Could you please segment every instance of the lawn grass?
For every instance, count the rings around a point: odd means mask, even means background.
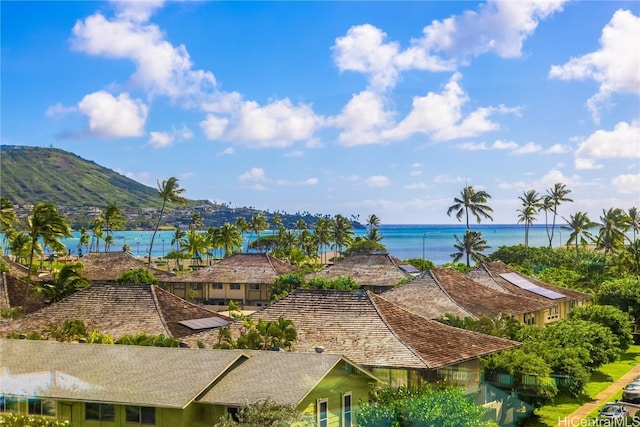
[[[629,349],[618,361],[604,365],[597,371],[592,374],[591,379],[585,388],[585,394],[577,398],[573,398],[566,396],[557,396],[553,403],[534,410],[534,416],[527,420],[524,425],[526,427],[552,427],[557,425],[558,421],[571,414],[584,404],[589,402],[601,392],[640,362],[640,345],[633,345]],[[621,399],[621,390],[611,397],[610,400]],[[594,411],[590,416],[591,417],[596,415],[598,411]]]

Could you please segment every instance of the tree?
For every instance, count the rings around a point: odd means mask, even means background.
[[[70,263],[62,266],[60,270],[54,273],[53,280],[39,285],[35,288],[37,292],[43,295],[43,297],[51,303],[55,303],[63,299],[88,286],[91,282],[82,275],[84,268],[83,263]]]
[[[576,258],[579,254],[579,244],[586,245],[594,241],[595,239],[590,230],[598,226],[598,224],[590,220],[587,213],[579,211],[572,215],[571,214],[569,219],[563,218],[567,223],[569,225],[561,226],[561,229],[570,230],[571,233],[567,241],[567,245],[574,243],[576,251]]]
[[[242,242],[244,241],[244,237],[247,232],[249,232],[250,228],[249,224],[246,220],[246,219],[242,217],[238,217],[235,222],[235,227],[237,228],[241,235],[241,243],[240,247],[242,248]],[[247,244],[249,243],[247,239]]]
[[[197,212],[193,212],[189,224],[189,229],[193,231],[200,230],[204,227],[204,224],[201,215]]]
[[[627,229],[631,229],[633,233],[632,242],[636,242],[636,235],[640,228],[640,211],[635,207],[631,207],[627,212],[627,216],[625,219],[625,224],[627,227]]]
[[[229,326],[222,327],[218,329],[218,343],[214,345],[214,348],[237,349],[269,350],[276,348],[292,349],[293,344],[297,338],[297,333],[292,321],[280,316],[277,321],[267,321],[259,317],[256,319],[238,314],[238,318],[242,320],[242,327],[236,340],[234,340]]]
[[[66,220],[54,204],[46,203],[38,203],[33,208],[27,219],[28,230],[28,234],[31,240],[31,244],[29,260],[29,270],[30,274],[33,267],[33,262],[34,254],[38,246],[38,239],[41,238],[46,246],[50,247],[56,252],[64,252],[66,248],[58,239],[64,237],[68,238],[72,236],[70,227]]]
[[[597,323],[610,329],[613,335],[618,338],[621,350],[626,351],[633,342],[632,328],[633,326],[633,317],[628,313],[622,311],[614,306],[606,305],[590,305],[588,306],[578,306],[571,309],[569,315],[569,320],[585,320],[591,322]]]
[[[265,217],[261,214],[257,214],[257,215],[250,217],[249,225],[251,232],[256,234],[256,238],[260,238],[260,232],[267,230],[269,226],[267,221]]]
[[[366,238],[362,238],[358,237],[344,253],[345,256],[349,256],[355,254],[367,254],[384,253],[388,253],[387,248],[383,245],[377,241]]]
[[[9,199],[5,197],[0,197],[0,232],[4,233],[4,238],[5,242],[11,239],[12,235],[16,233],[15,227],[16,222],[17,224],[17,217],[15,213],[15,209],[13,205]]]
[[[222,417],[220,421],[213,426],[216,427],[286,427],[294,424],[304,418],[303,414],[299,412],[293,404],[279,404],[269,399],[263,399],[240,407],[237,413],[237,417],[238,421],[234,421],[232,417],[228,414]]]
[[[185,241],[185,239],[186,233],[182,230],[181,229],[176,227],[174,231],[170,245],[173,246],[175,245],[176,250],[180,250],[179,249]]]
[[[181,244],[181,250],[186,253],[191,259],[193,264],[200,264],[203,255],[206,251],[208,244],[205,234],[199,233],[195,230],[191,230],[187,233],[187,237],[185,242]]]
[[[84,246],[88,253],[89,249],[90,235],[86,227],[82,227],[80,230],[80,234],[78,246],[78,253],[80,256],[82,252],[81,248]]]
[[[547,194],[543,198],[542,208],[545,212],[545,217],[546,221],[545,225],[549,242],[549,246],[551,249],[553,241],[557,216],[558,214],[558,207],[564,202],[572,202],[574,201],[566,196],[572,191],[566,188],[566,185],[561,183],[555,183],[554,186],[547,190]],[[548,215],[549,211],[552,215],[552,223],[551,228],[549,228],[548,219]]]
[[[627,217],[623,210],[619,208],[610,208],[606,210],[603,209],[603,213],[600,217],[601,222],[597,242],[599,248],[604,250],[605,255],[613,253],[624,246],[625,240],[625,233],[627,230]]]
[[[11,253],[16,257],[16,262],[22,262],[27,261],[31,252],[31,238],[24,232],[17,232],[12,235],[9,241],[9,249]],[[38,245],[35,249],[38,254],[42,253],[41,249]]]
[[[220,242],[224,251],[224,257],[227,257],[233,254],[237,249],[239,250],[242,246],[242,235],[239,229],[235,225],[225,222],[223,226],[219,230]]]
[[[489,212],[493,212],[492,208],[486,204],[491,197],[487,192],[483,190],[476,192],[472,186],[465,186],[461,192],[460,197],[454,198],[454,204],[449,207],[447,211],[448,216],[455,212],[456,217],[459,222],[464,215],[466,219],[466,231],[470,230],[469,223],[469,214],[471,213],[476,219],[479,224],[481,221],[481,217],[494,221]]]
[[[347,218],[340,214],[337,214],[331,223],[331,231],[333,236],[333,240],[336,246],[338,253],[342,253],[342,248],[348,246],[352,243],[353,237],[353,226],[351,222]]]
[[[148,257],[148,267],[151,263],[151,257],[154,240],[162,219],[165,209],[167,203],[171,203],[186,204],[186,199],[181,196],[181,195],[185,190],[179,187],[178,179],[174,177],[171,177],[167,180],[163,180],[162,185],[158,180],[158,194],[162,199],[162,203],[157,223],[156,224],[150,241]]]
[[[481,232],[467,230],[462,241],[455,234],[454,237],[457,243],[453,246],[459,251],[451,255],[454,263],[460,260],[464,256],[466,256],[466,266],[470,268],[470,258],[474,260],[474,262],[479,263],[486,259],[486,256],[482,253],[487,249],[491,247],[487,245],[486,239],[484,240]]]
[[[321,217],[317,221],[314,228],[314,238],[316,242],[320,249],[320,251],[324,256],[324,260],[322,261],[325,265],[328,261],[326,258],[326,251],[324,250],[331,242],[331,233],[330,229],[331,223],[327,218]]]
[[[634,317],[636,325],[640,325],[640,292],[637,291],[640,289],[640,279],[628,277],[621,279],[611,280],[604,283],[597,293],[596,300],[598,304],[609,305],[616,307]]]
[[[142,268],[137,269],[126,271],[116,278],[116,283],[139,284],[158,284],[158,279],[149,270]]]
[[[102,214],[101,216],[104,224],[104,229],[106,233],[105,242],[105,252],[109,252],[109,246],[112,242],[112,239],[108,239],[113,231],[120,229],[124,226],[125,222],[125,218],[122,213],[120,209],[114,204],[110,203]]]
[[[525,226],[525,246],[528,246],[529,229],[535,220],[538,213],[541,207],[541,199],[538,193],[534,190],[528,190],[518,197],[522,202],[522,208],[516,211],[519,212],[518,219],[518,223],[524,222]]]

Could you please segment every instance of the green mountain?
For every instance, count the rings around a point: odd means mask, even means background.
[[[146,186],[104,167],[61,149],[26,146],[17,146],[1,145],[0,150],[0,192],[2,197],[6,197],[15,205],[34,204],[38,202],[46,202],[61,205],[80,207],[89,206],[104,206],[109,203],[113,203],[122,208],[132,208],[158,206],[157,189]]]

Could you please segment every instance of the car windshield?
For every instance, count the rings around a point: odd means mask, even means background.
[[[628,390],[640,390],[640,383],[630,383],[632,384],[628,384],[626,388]]]
[[[623,412],[621,406],[617,405],[610,405],[606,406],[602,409],[601,414],[615,414]]]

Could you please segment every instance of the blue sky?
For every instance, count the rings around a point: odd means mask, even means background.
[[[574,201],[559,208],[562,216],[585,210],[596,221],[606,208],[640,206],[640,2],[550,0],[542,2],[507,1],[471,2],[242,2],[148,1],[126,2],[1,2],[1,144],[62,148],[155,188],[158,180],[176,176],[187,197],[278,211],[380,216],[382,223],[456,223],[445,211],[466,184],[490,193],[495,223],[516,223],[521,193],[532,188],[543,194],[558,181],[567,185]]]

